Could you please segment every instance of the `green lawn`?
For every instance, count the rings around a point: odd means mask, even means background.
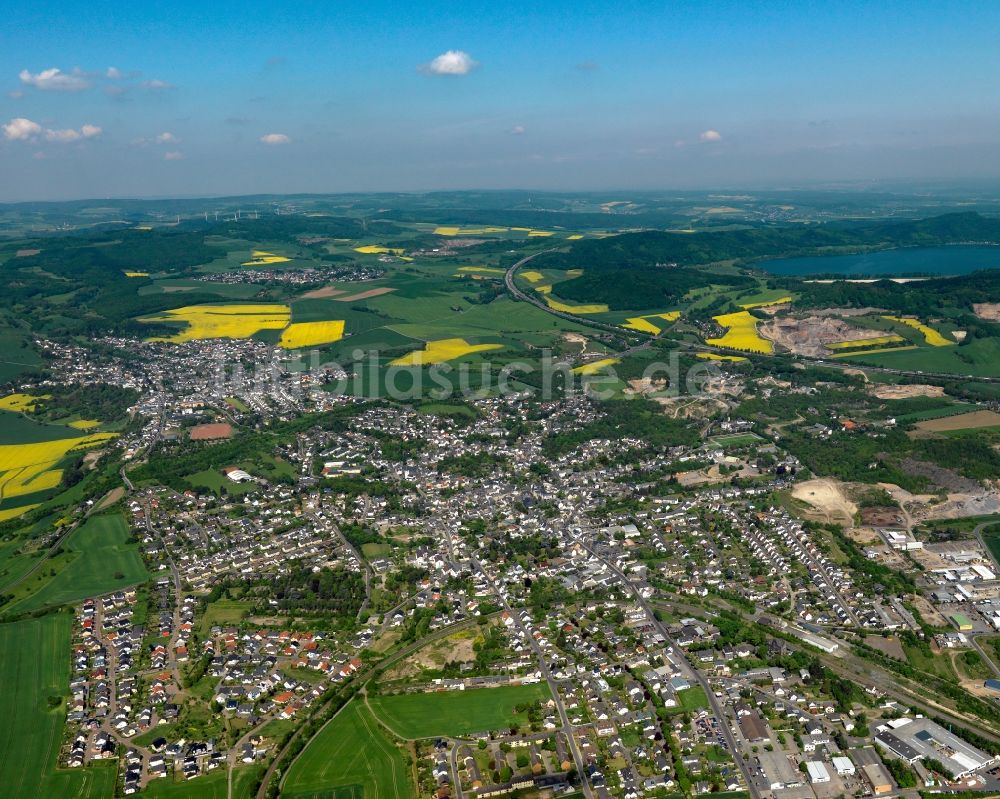
[[[551,696],[547,683],[433,693],[419,693],[372,697],[370,701],[373,710],[386,725],[402,737],[409,739],[443,736],[459,736],[477,732],[509,728],[514,724],[526,723],[526,716],[513,711],[516,705],[548,700]]]
[[[66,698],[70,673],[70,634],[72,617],[67,614],[52,614],[41,618],[0,625],[0,678],[4,687],[0,694],[0,753],[0,795],[12,797],[74,797],[84,799],[112,797],[117,771],[113,766],[102,766],[70,771],[55,768],[64,724]],[[49,697],[58,697],[57,707],[49,708]]]
[[[707,709],[709,705],[707,697],[704,691],[701,687],[696,685],[692,687],[678,692],[679,705],[675,710],[679,712],[687,712],[700,709]]]
[[[223,626],[235,626],[247,615],[253,606],[253,602],[242,600],[222,599],[209,603],[201,620],[200,626],[203,635],[208,633],[212,626],[218,625]]]
[[[62,548],[72,559],[38,590],[7,608],[20,612],[75,602],[85,598],[106,593],[145,581],[148,574],[138,552],[137,544],[126,544],[129,533],[123,514],[114,513],[91,517],[68,537]]]
[[[412,799],[416,794],[410,780],[408,759],[373,717],[361,699],[355,698],[336,715],[307,746],[290,768],[283,783],[281,796],[285,799],[362,799]]]
[[[392,549],[390,545],[385,543],[379,543],[371,542],[362,545],[361,550],[364,557],[370,560],[385,557],[391,554]]]

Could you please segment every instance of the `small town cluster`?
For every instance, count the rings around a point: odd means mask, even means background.
[[[527,394],[471,401],[402,405],[325,396],[320,375],[289,370],[271,346],[251,341],[194,342],[167,348],[107,338],[102,356],[84,348],[49,347],[65,382],[111,382],[140,392],[133,425],[115,444],[142,466],[128,472],[119,508],[150,577],[142,583],[86,599],[75,608],[67,721],[60,763],[75,769],[114,759],[124,794],[142,792],[157,780],[197,780],[257,768],[266,786],[296,779],[296,763],[342,722],[371,737],[356,746],[389,747],[386,758],[403,758],[422,797],[584,796],[599,799],[708,795],[785,799],[917,795],[922,789],[999,790],[997,681],[990,677],[952,705],[937,700],[910,661],[982,653],[977,637],[1000,629],[997,566],[980,541],[924,542],[900,512],[865,506],[852,529],[804,516],[777,496],[802,481],[800,460],[738,418],[711,421],[691,444],[657,447],[640,438],[603,432],[604,408],[583,395],[538,403]],[[274,363],[267,385],[217,374],[222,363]],[[301,752],[294,744],[306,728],[314,738]]]

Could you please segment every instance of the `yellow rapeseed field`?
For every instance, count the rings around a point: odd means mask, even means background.
[[[554,235],[554,233],[550,231],[534,230],[530,230],[528,233],[528,237],[549,237]]]
[[[573,374],[590,375],[598,372],[609,366],[619,363],[619,359],[615,358],[604,358],[587,363],[572,369]]]
[[[40,503],[33,504],[0,510],[0,522],[4,522],[22,515],[40,506]]]
[[[247,338],[262,330],[283,330],[290,322],[290,306],[279,304],[211,304],[205,305],[187,306],[162,312],[154,316],[140,317],[138,321],[151,322],[183,322],[188,326],[171,337],[154,337],[147,340],[180,343],[193,340],[216,338]]]
[[[465,228],[454,226],[440,226],[434,229],[434,233],[438,235],[448,236],[469,235],[479,235],[505,232],[509,230],[507,227],[494,226],[472,227]]]
[[[706,344],[733,349],[769,354],[773,353],[773,343],[760,337],[757,331],[757,319],[747,311],[743,311],[712,317],[720,326],[727,329],[725,334],[721,338],[706,339]]]
[[[335,342],[343,338],[345,324],[344,320],[332,320],[315,322],[295,323],[288,326],[283,332],[279,343],[282,348],[289,349],[294,349],[313,346]]]
[[[138,278],[149,277],[149,273],[144,271],[125,271],[124,273],[126,277],[131,278]]]
[[[251,254],[251,259],[241,264],[244,266],[257,266],[288,262],[292,259],[265,251],[259,250],[254,250]]]
[[[826,344],[829,349],[846,349],[858,347],[881,345],[904,341],[904,337],[893,334],[883,336],[861,339],[850,340]]]
[[[465,266],[457,268],[459,272],[475,272],[497,274],[501,275],[505,274],[505,270],[501,269],[479,266]]]
[[[911,317],[888,316],[883,316],[884,319],[904,324],[922,333],[927,344],[937,347],[949,346],[956,343],[944,337],[941,333],[916,319]]]
[[[595,314],[608,312],[609,308],[606,304],[595,304],[571,305],[552,299],[550,295],[552,291],[552,285],[544,285],[542,286],[536,286],[535,290],[543,295],[546,303],[551,308],[566,313],[585,315],[586,314]]]
[[[741,309],[748,310],[760,307],[766,307],[788,303],[792,302],[792,296],[785,296],[770,301],[749,303],[740,305]]]
[[[51,395],[46,394],[42,395],[32,395],[21,393],[16,393],[0,398],[0,410],[4,410],[18,412],[31,412],[39,400],[50,399]]]
[[[101,422],[97,420],[85,419],[80,419],[69,423],[68,427],[81,430],[88,430],[100,426]]]
[[[672,311],[660,314],[652,314],[643,316],[626,318],[626,323],[620,326],[624,328],[657,335],[662,331],[662,327],[655,324],[649,320],[662,320],[669,323],[675,321],[680,317],[680,311]]]
[[[490,344],[471,344],[461,338],[453,338],[426,342],[424,350],[416,350],[392,361],[390,365],[397,366],[403,366],[426,365],[445,362],[473,353],[500,349],[504,346],[498,343]]]
[[[569,236],[566,238],[569,240],[577,240],[582,239],[585,237],[581,234],[573,234]]]
[[[406,251],[402,248],[392,248],[379,245],[364,245],[354,248],[355,251],[364,254],[389,254],[402,255]]]
[[[540,281],[544,280],[544,275],[537,271],[529,270],[520,273],[525,279],[532,283],[536,283]]]
[[[114,437],[113,433],[98,433],[85,436],[38,443],[0,445],[0,498],[16,497],[57,488],[62,478],[62,470],[56,467],[60,460],[71,452],[92,448]],[[27,512],[31,507],[24,507],[9,516],[0,516],[0,520]]]
[[[745,357],[741,356],[724,355],[713,353],[699,352],[696,357],[707,360],[735,362],[746,362],[749,360]]]

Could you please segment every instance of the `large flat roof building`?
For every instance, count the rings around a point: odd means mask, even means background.
[[[875,737],[875,742],[896,756],[910,763],[924,758],[938,760],[957,777],[965,776],[994,762],[996,758],[983,752],[936,723],[926,718],[898,719],[888,724],[893,729],[880,731]]]
[[[815,784],[829,783],[831,779],[830,775],[823,763],[818,761],[810,761],[805,763],[810,783]]]
[[[874,795],[878,796],[890,793],[893,789],[892,779],[887,770],[881,763],[862,765],[862,774],[871,787]]]

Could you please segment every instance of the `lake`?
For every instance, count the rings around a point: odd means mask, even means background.
[[[1000,247],[966,246],[946,246],[925,248],[902,248],[863,254],[777,259],[755,263],[754,267],[773,274],[792,276],[802,276],[824,274],[848,277],[934,275],[960,275],[983,269],[1000,268]]]

